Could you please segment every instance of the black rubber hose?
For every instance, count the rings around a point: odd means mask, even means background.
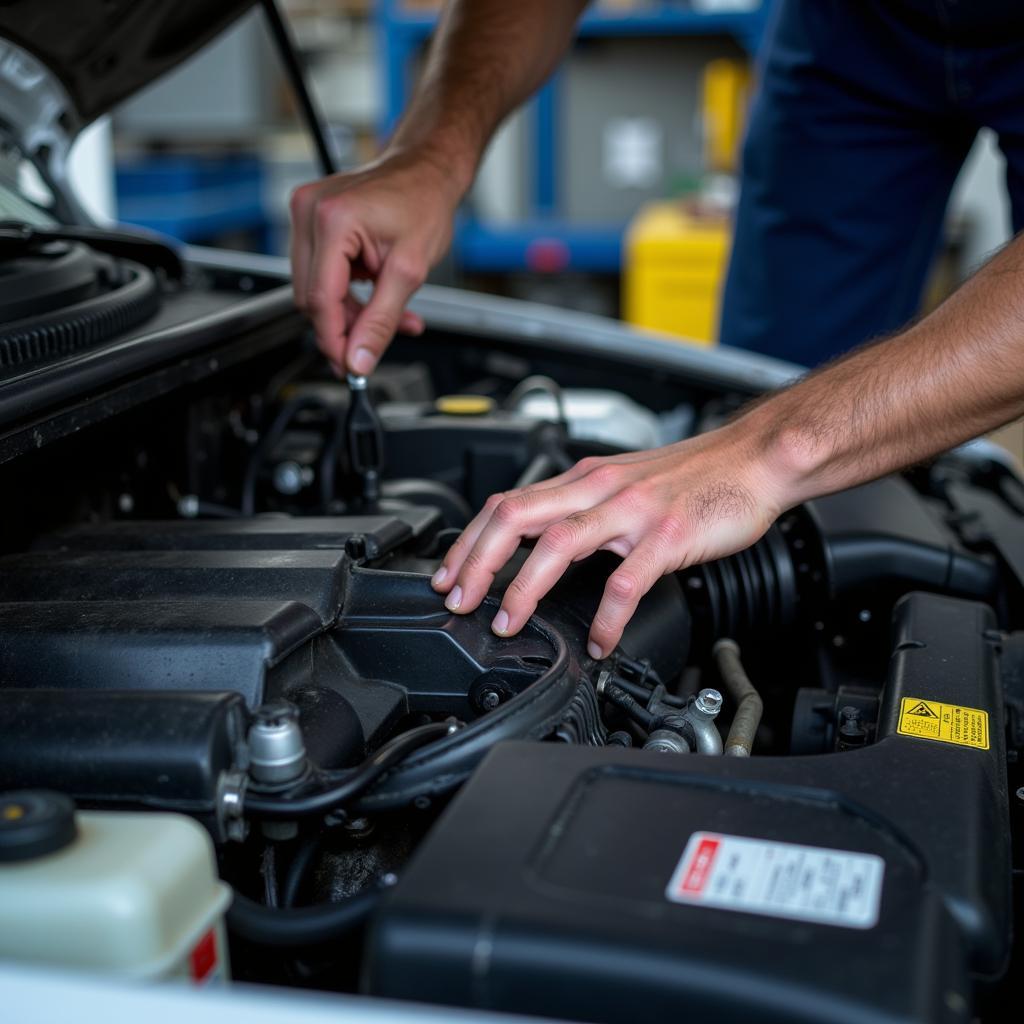
[[[606,700],[616,706],[648,733],[654,728],[655,716],[619,685],[610,681],[598,688],[599,694]]]
[[[736,703],[736,711],[725,742],[724,755],[729,756],[745,757],[750,756],[763,711],[762,699],[750,681],[741,662],[739,646],[732,639],[722,638],[715,643],[712,650],[724,688]]]
[[[325,777],[330,781],[337,780],[336,784],[327,789],[307,794],[294,796],[260,794],[249,791],[244,798],[243,808],[245,814],[264,819],[289,820],[316,815],[323,815],[340,808],[362,794],[412,752],[449,734],[452,728],[450,721],[419,726],[397,736],[384,745],[357,767],[341,775],[333,773]]]
[[[347,415],[347,406],[341,406],[336,410],[334,426],[325,444],[320,457],[319,474],[322,512],[327,513],[334,498],[338,459],[345,440],[345,426]]]
[[[616,676],[614,680],[615,685],[623,690],[636,700],[646,706],[655,691],[651,688],[647,688],[638,683]],[[659,702],[675,708],[684,708],[687,702],[685,699],[672,694],[663,693],[659,695]]]
[[[300,847],[293,857],[286,874],[280,901],[282,907],[288,908],[296,906],[299,902],[298,897],[310,868],[320,848],[320,836],[310,836]]]
[[[288,909],[267,907],[236,892],[226,914],[227,928],[233,935],[258,945],[277,947],[299,947],[316,945],[341,939],[365,923],[380,901],[382,894],[381,890],[371,888],[340,902]]]
[[[503,404],[508,409],[515,409],[526,395],[539,391],[545,392],[551,396],[555,403],[558,421],[568,434],[568,417],[564,393],[560,385],[553,379],[545,375],[533,375],[526,378],[516,385]]]

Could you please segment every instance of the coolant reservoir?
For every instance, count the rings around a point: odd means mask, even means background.
[[[228,965],[223,916],[230,899],[230,888],[217,878],[213,846],[206,832],[193,820],[175,814],[75,812],[72,802],[60,794],[35,791],[0,795],[0,959],[102,971],[142,980],[182,979],[204,984],[228,979]]]
[[[619,392],[597,389],[566,389],[563,393],[564,411],[570,436],[574,439],[596,441],[630,450],[638,450],[657,447],[661,442],[658,417]],[[518,404],[518,411],[527,416],[554,421],[558,420],[560,411],[558,403],[553,395],[543,392],[533,392],[524,396]]]

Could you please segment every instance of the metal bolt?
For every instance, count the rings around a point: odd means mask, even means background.
[[[858,618],[860,622],[865,623],[870,622],[872,617],[871,611],[868,609],[861,609],[858,614]]]
[[[195,495],[184,495],[179,500],[177,504],[177,510],[180,516],[184,518],[194,518],[198,515],[199,509],[199,498]]]
[[[131,513],[134,508],[134,499],[132,494],[126,492],[120,494],[118,498],[118,508],[121,513],[126,514]]]
[[[255,781],[268,785],[280,785],[299,779],[306,770],[306,753],[298,717],[298,708],[286,701],[281,701],[261,707],[257,712],[256,719],[249,731],[248,737],[250,760],[250,775]]]
[[[718,690],[710,688],[705,688],[699,692],[695,701],[695,706],[700,712],[710,717],[717,716],[722,707],[723,699],[721,694]]]
[[[1024,802],[1024,785],[1016,790],[1016,796],[1018,800]]]
[[[840,728],[843,733],[851,732],[855,733],[860,731],[861,715],[860,710],[852,706],[845,706],[840,709]]]
[[[278,493],[291,496],[296,494],[303,488],[303,468],[293,460],[285,460],[275,467],[273,473],[273,485]]]
[[[354,391],[365,391],[367,387],[367,377],[351,374],[347,374],[347,382],[350,389]]]
[[[501,702],[501,696],[496,690],[488,688],[483,691],[480,696],[480,703],[484,710],[492,710],[498,706]]]

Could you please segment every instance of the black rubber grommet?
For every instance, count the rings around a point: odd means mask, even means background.
[[[0,862],[13,862],[27,860],[55,852],[71,844],[77,836],[74,802],[61,793],[42,790],[25,790],[0,793]]]

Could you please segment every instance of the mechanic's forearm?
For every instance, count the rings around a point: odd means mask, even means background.
[[[932,456],[1024,415],[1024,234],[1013,241],[933,313],[899,335],[857,351],[761,403],[734,425],[762,446],[769,465],[782,481],[781,503],[790,506],[808,498],[861,483]]]
[[[449,0],[441,17],[418,88],[389,146],[390,151],[415,150],[439,163],[463,193],[470,185],[487,144],[501,120],[539,87],[555,67],[572,40],[575,23],[588,0]]]

